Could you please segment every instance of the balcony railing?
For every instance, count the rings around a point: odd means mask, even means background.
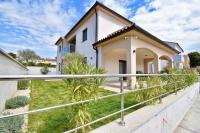
[[[146,87],[147,88],[128,90],[130,91],[124,91],[124,82],[123,78],[126,77],[128,78],[133,77],[152,77],[157,76],[161,77],[162,76],[167,77],[184,76],[188,76],[185,74],[97,74],[95,75],[0,75],[0,81],[9,81],[24,80],[43,79],[70,79],[74,78],[78,79],[87,78],[114,78],[119,78],[120,86],[120,92],[104,96],[100,96],[96,98],[87,99],[87,100],[78,101],[66,104],[62,104],[54,106],[38,109],[25,112],[21,113],[17,113],[13,114],[5,115],[0,116],[0,119],[17,116],[22,115],[32,114],[35,113],[42,112],[50,110],[54,110],[60,108],[68,107],[80,104],[85,103],[91,102],[97,100],[104,99],[116,96],[120,96],[120,100],[121,106],[119,111],[110,114],[90,122],[86,124],[79,127],[77,127],[68,131],[65,133],[69,133],[80,129],[108,118],[113,116],[117,114],[121,114],[120,120],[120,125],[124,125],[125,124],[124,117],[124,112],[137,106],[142,105],[149,102],[153,100],[158,100],[160,104],[161,102],[162,104],[162,99],[163,97],[173,93],[177,94],[177,93],[179,89],[177,85],[180,82],[186,82],[184,81],[176,81],[169,83],[164,83],[166,84],[161,83],[157,85]],[[155,87],[159,87],[161,88],[170,84],[175,86],[175,89],[172,90],[161,94],[146,100],[130,106],[126,108],[124,106],[124,98],[125,94],[132,93],[144,90],[147,90]]]

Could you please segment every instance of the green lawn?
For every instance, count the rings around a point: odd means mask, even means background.
[[[65,83],[62,81],[51,81],[37,80],[33,80],[32,83],[31,91],[30,110],[38,109],[51,106],[57,105],[59,104],[70,103],[69,99],[70,95],[69,90],[65,87]],[[67,108],[62,108],[29,115],[29,123],[28,127],[29,132],[46,133],[59,133],[70,129],[68,123],[70,119],[69,116],[69,107],[65,107]],[[117,111],[120,109],[120,96],[110,98],[96,101],[91,103],[89,109],[92,115],[93,119],[94,120]],[[135,96],[134,94],[127,94],[125,97],[125,107],[127,107],[136,103]],[[118,118],[120,116],[118,115],[115,116],[104,120],[92,125],[93,129],[98,127],[113,120]],[[99,95],[108,95],[114,93],[106,90],[99,90]],[[130,110],[126,113],[130,112],[136,109],[137,108]]]

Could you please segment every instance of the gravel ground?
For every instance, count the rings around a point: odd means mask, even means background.
[[[29,111],[29,105],[26,106],[14,109],[5,109],[2,113],[2,114],[6,112],[9,112],[13,114],[20,113],[24,112]],[[14,95],[13,97],[20,96],[26,96],[30,98],[30,89],[25,89],[27,90],[17,90],[17,91]],[[24,115],[24,123],[22,127],[22,131],[25,132],[29,131],[28,130],[28,115]]]

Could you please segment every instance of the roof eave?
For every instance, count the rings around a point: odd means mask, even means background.
[[[116,15],[125,20],[131,24],[134,23],[121,15],[110,9],[101,3],[97,1],[95,3],[85,14],[71,29],[64,37],[65,38],[67,38],[71,33],[82,21],[91,11],[95,9],[98,5],[111,12]]]
[[[134,23],[134,24],[123,31],[121,32],[119,32],[114,35],[99,41],[99,42],[94,43],[93,46],[94,47],[96,47],[100,44],[111,39],[123,34],[128,32],[132,30],[136,30],[143,33],[144,34],[154,40],[162,44],[166,47],[174,51],[174,52],[180,54],[178,53],[182,53],[181,52],[167,45],[166,43],[155,36],[151,34],[145,30],[138,26]]]
[[[58,45],[59,42],[63,40],[62,36],[61,38],[60,36],[59,38],[55,43],[55,45]]]
[[[11,56],[3,50],[0,48],[0,53],[12,60],[22,67],[28,71],[28,68],[18,61]]]

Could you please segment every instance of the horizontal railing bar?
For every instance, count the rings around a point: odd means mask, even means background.
[[[148,87],[144,89],[138,89],[127,91],[122,93],[118,93],[105,96],[103,96],[95,98],[82,101],[75,102],[66,104],[63,104],[55,106],[48,107],[40,109],[30,111],[19,113],[13,114],[2,116],[0,116],[0,119],[5,118],[17,116],[22,115],[30,114],[46,111],[56,109],[64,107],[67,107],[83,103],[91,102],[92,101],[99,100],[112,97],[117,96],[124,94],[132,93],[134,92],[150,89],[156,87],[160,87],[160,85],[156,85],[154,86]],[[178,80],[177,82],[173,82],[168,84],[162,85],[164,86],[168,86],[166,85],[173,84],[179,82]]]
[[[141,77],[148,76],[178,76],[191,75],[189,74],[94,74],[92,75],[0,75],[0,81],[17,80],[22,80],[39,79],[57,79],[74,78],[105,78],[120,77],[118,78],[123,77],[139,77],[143,76]]]
[[[130,109],[146,103],[155,99],[157,99],[162,96],[164,96],[168,94],[174,92],[172,91],[174,90],[170,91],[160,95],[147,100],[136,104],[123,109],[123,110],[118,111],[108,115],[95,120],[84,125],[73,129],[69,130],[63,133],[70,133],[77,130],[85,127],[100,121],[115,115]]]

